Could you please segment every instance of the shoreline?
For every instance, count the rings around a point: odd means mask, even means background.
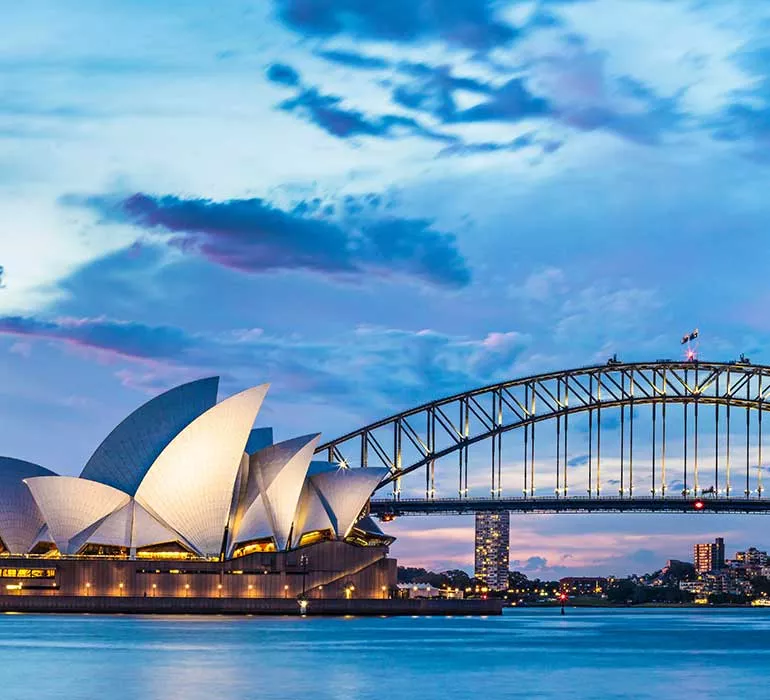
[[[570,609],[582,608],[603,609],[637,609],[641,608],[680,609],[698,609],[721,608],[752,609],[760,610],[765,609],[770,610],[770,606],[756,606],[749,603],[746,604],[738,603],[702,604],[688,603],[649,603],[627,604],[584,603],[567,603],[564,607]],[[532,604],[510,605],[505,606],[506,608],[523,609],[531,609],[544,608],[557,609],[562,606],[557,603],[552,604]]]
[[[309,599],[303,607],[296,598],[221,598],[70,596],[0,596],[0,613],[73,614],[139,614],[143,615],[200,614],[243,616],[250,615],[335,616],[476,616],[501,615],[505,602],[499,599]]]

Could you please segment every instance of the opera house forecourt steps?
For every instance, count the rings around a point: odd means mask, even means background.
[[[392,541],[366,513],[369,497],[389,471],[383,468],[358,468],[314,459],[319,433],[275,443],[271,428],[253,428],[269,385],[256,386],[217,402],[219,380],[215,377],[189,382],[153,398],[122,421],[96,449],[79,476],[61,476],[48,469],[20,460],[0,456],[0,611],[69,612],[272,614],[500,614],[500,601],[408,600],[396,597],[396,561],[388,556]]]

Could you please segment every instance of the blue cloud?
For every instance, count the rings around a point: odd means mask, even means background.
[[[755,76],[755,86],[750,90],[737,91],[733,100],[711,124],[715,138],[722,141],[737,142],[746,142],[750,144],[749,155],[758,160],[770,160],[770,47],[748,52],[738,60],[744,68]]]
[[[324,95],[314,88],[300,90],[297,96],[281,103],[278,107],[287,112],[296,113],[335,137],[348,138],[357,136],[390,137],[398,130],[411,134],[442,141],[450,141],[454,139],[422,126],[413,118],[397,115],[367,116],[360,111],[342,107],[342,98],[332,95]]]
[[[171,195],[161,196],[138,193],[130,196],[104,195],[64,197],[62,203],[83,206],[98,212],[104,222],[132,224],[152,234],[162,235],[169,244],[185,252],[196,254],[220,265],[248,273],[298,269],[335,276],[407,276],[440,286],[458,288],[470,283],[470,269],[459,252],[454,235],[434,230],[429,220],[400,218],[386,211],[376,196],[348,199],[342,212],[333,216],[318,200],[300,203],[291,211],[282,210],[261,199],[236,199],[217,202],[206,199],[186,199]]]
[[[392,64],[384,58],[369,56],[354,52],[337,50],[328,50],[326,51],[319,51],[318,55],[328,61],[342,65],[358,69],[368,69],[370,70],[387,68]]]
[[[454,91],[463,90],[489,95],[493,90],[485,84],[473,79],[453,76],[449,66],[434,67],[418,63],[403,63],[399,65],[400,72],[413,78],[410,83],[398,85],[393,92],[393,100],[404,107],[429,113],[445,122],[455,121],[457,112]]]
[[[20,316],[0,316],[0,335],[52,340],[84,348],[141,360],[172,360],[178,358],[192,347],[192,340],[180,329],[168,327],[152,327],[136,322],[115,321],[103,318],[64,318],[53,320],[42,320],[37,318]]]
[[[358,0],[317,0],[311,3],[306,0],[276,0],[278,15],[287,26],[305,35],[324,37],[346,35],[362,39],[381,40],[409,43],[419,40],[440,39],[452,45],[483,51],[508,43],[518,35],[516,29],[498,18],[493,10],[496,3],[489,0],[390,0],[386,2],[362,2]]]
[[[268,79],[275,83],[291,87],[299,85],[300,81],[300,75],[290,66],[279,63],[273,63],[268,67],[267,74]]]
[[[589,460],[588,455],[582,455],[571,458],[566,464],[570,467],[578,467],[587,465]]]
[[[455,114],[452,121],[467,122],[476,122],[493,120],[506,121],[519,121],[527,118],[548,116],[552,113],[552,109],[547,101],[532,94],[528,89],[522,79],[514,78],[493,92],[491,98],[485,102]]]

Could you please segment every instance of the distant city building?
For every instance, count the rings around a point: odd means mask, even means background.
[[[607,583],[607,579],[599,577],[565,577],[560,580],[560,591],[572,596],[577,596],[600,595],[606,593]]]
[[[457,588],[440,588],[424,583],[401,583],[397,585],[399,593],[399,597],[415,599],[418,598],[430,598],[459,599],[464,598],[464,592]]]
[[[509,562],[509,543],[510,517],[507,511],[493,513],[481,512],[476,514],[475,523],[475,577],[481,580],[492,590],[506,590],[508,586]]]
[[[687,591],[696,595],[704,595],[724,593],[735,595],[750,595],[752,591],[751,585],[748,581],[732,576],[728,573],[703,573],[698,576],[696,580],[684,581],[680,582],[679,586],[681,590]]]
[[[703,573],[720,570],[725,567],[725,547],[723,538],[716,538],[715,542],[711,543],[696,544],[694,547],[694,565],[697,573]]]
[[[768,565],[769,561],[767,552],[761,551],[754,547],[750,547],[748,550],[736,552],[735,558],[735,562],[752,567],[764,567]]]
[[[686,591],[696,595],[706,595],[716,593],[722,593],[726,592],[727,584],[727,578],[722,576],[705,573],[700,575],[694,580],[680,582],[679,586],[680,590]]]

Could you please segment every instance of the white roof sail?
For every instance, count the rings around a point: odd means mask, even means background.
[[[129,502],[131,496],[110,486],[78,477],[62,476],[43,476],[24,479],[31,492],[43,516],[53,540],[62,554],[76,554],[78,547],[77,536]]]
[[[70,548],[76,551],[81,550],[84,545],[91,543],[95,544],[129,548],[131,544],[131,533],[133,514],[133,500],[130,500],[127,504],[107,516],[93,526],[87,528],[70,540]]]
[[[254,471],[260,495],[263,499],[272,527],[277,549],[283,550],[287,548],[294,518],[302,489],[313,454],[320,438],[320,433],[297,438],[273,445],[258,452],[251,457],[250,468]]]
[[[358,516],[378,484],[390,471],[385,468],[369,468],[341,468],[334,471],[323,471],[310,477],[310,481],[316,488],[333,522],[338,537],[347,537]]]
[[[134,502],[134,507],[131,542],[132,548],[139,548],[169,542],[180,542],[185,545],[189,546],[181,535],[159,521],[138,503]]]
[[[44,522],[43,517],[28,488],[22,480],[28,477],[45,476],[55,476],[54,472],[32,463],[7,457],[0,457],[0,539],[12,554],[26,554],[34,544]]]
[[[315,487],[309,479],[304,485],[295,517],[293,543],[298,544],[302,535],[316,531],[335,530],[333,523]]]
[[[231,507],[235,481],[249,434],[270,385],[262,385],[247,390],[226,399],[204,413],[187,426],[167,445],[147,472],[136,493],[137,501],[160,520],[179,532],[194,549],[203,555],[213,557],[219,555]]]
[[[262,495],[258,495],[254,501],[249,507],[239,522],[231,537],[231,542],[228,549],[228,556],[231,556],[237,544],[273,536],[273,530]]]
[[[165,447],[190,423],[216,404],[219,377],[211,377],[188,383],[174,388],[152,399],[133,412],[114,429],[95,451],[81,473],[81,477],[109,485],[134,496],[145,475]]]

